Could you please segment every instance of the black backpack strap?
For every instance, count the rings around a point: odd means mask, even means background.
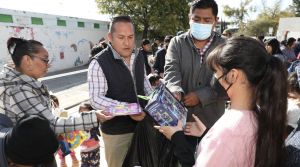
[[[13,123],[9,117],[1,113],[0,114],[0,130],[3,128],[8,128],[13,127]]]
[[[5,144],[5,137],[7,133],[11,128],[12,130],[13,122],[5,115],[0,113],[0,166],[3,167],[8,167],[7,161],[4,148]]]
[[[5,130],[3,129],[1,130],[0,131],[0,166],[3,167],[8,167],[7,160],[4,148],[5,144],[5,137],[7,133],[7,130],[6,132],[2,132]]]

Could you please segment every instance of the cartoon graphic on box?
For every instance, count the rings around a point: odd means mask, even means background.
[[[182,120],[183,126],[185,126],[187,114],[187,110],[172,94],[165,85],[161,84],[158,88],[157,87],[150,97],[150,101],[149,99],[147,106],[146,104],[145,110],[159,125],[164,126],[177,126],[178,120]]]

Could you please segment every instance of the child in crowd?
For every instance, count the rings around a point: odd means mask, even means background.
[[[90,137],[81,144],[80,148],[81,148],[80,152],[81,158],[81,167],[99,167],[100,163],[100,148],[98,135],[100,136],[99,130],[98,128],[94,128],[90,130]],[[87,112],[93,110],[92,105],[91,107],[90,103],[85,102],[81,104],[79,108],[79,112]]]
[[[66,154],[65,156],[60,148],[58,151],[58,153],[60,161],[60,167],[67,167],[65,158]],[[72,167],[76,167],[79,166],[79,162],[77,158],[76,157],[75,152],[74,150],[70,150],[70,154],[72,161]],[[58,98],[54,95],[50,95],[50,97],[52,101],[52,105],[55,111],[56,108],[57,109],[59,110],[59,102]],[[59,114],[61,113],[56,113]]]
[[[294,129],[297,127],[297,123],[299,119],[300,115],[300,92],[299,79],[300,79],[297,73],[297,69],[299,74],[299,72],[300,68],[298,67],[295,68],[296,72],[291,73],[288,78],[288,101],[287,120],[287,135]]]

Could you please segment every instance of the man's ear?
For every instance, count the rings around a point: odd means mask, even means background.
[[[108,40],[111,42],[113,38],[112,33],[110,31],[107,36]]]
[[[213,23],[213,27],[212,31],[216,31],[216,26],[218,23],[219,17],[215,17],[215,22]]]
[[[215,22],[213,24],[214,27],[216,27],[217,23],[218,25],[219,17],[216,16],[215,18]]]

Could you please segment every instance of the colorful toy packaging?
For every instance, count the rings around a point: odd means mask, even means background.
[[[162,84],[158,87],[157,87],[151,95],[149,100],[145,108],[145,111],[161,126],[177,126],[178,120],[182,120],[183,126],[185,126],[187,114],[187,109],[183,106],[181,102],[178,101],[168,89],[165,85]]]
[[[83,131],[80,131],[76,130],[78,131],[72,131],[74,132],[60,134],[58,137],[59,143],[59,147],[60,147],[62,151],[64,156],[68,155],[70,152],[70,150],[74,150],[76,148],[81,145],[82,142],[86,140],[87,136]]]
[[[106,111],[110,113],[113,116],[130,115],[138,114],[142,112],[142,110],[140,106],[138,105],[140,104],[134,103],[130,103],[128,104],[123,104],[115,105],[107,107]]]

